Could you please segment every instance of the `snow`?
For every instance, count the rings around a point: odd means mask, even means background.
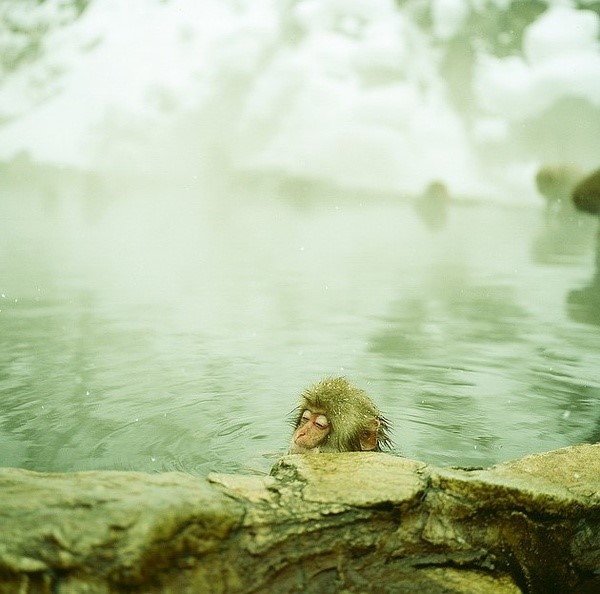
[[[210,133],[227,141],[234,164],[241,169],[274,169],[390,191],[417,191],[433,178],[445,180],[454,192],[481,192],[487,183],[477,164],[482,147],[509,141],[511,123],[533,117],[564,97],[581,97],[600,107],[600,54],[598,50],[599,18],[593,11],[573,9],[572,3],[555,1],[525,32],[522,54],[499,58],[476,46],[475,103],[469,107],[470,127],[451,104],[440,71],[440,43],[452,38],[479,4],[462,0],[433,0],[433,36],[428,36],[389,0],[305,0],[289,5],[273,0],[225,2],[218,0],[172,0],[166,4],[144,0],[95,0],[84,17],[52,38],[51,58],[70,67],[55,97],[0,129],[0,159],[25,149],[38,159],[86,165],[97,163],[97,131],[113,113],[145,130],[162,129],[158,137],[168,135],[168,122],[185,116],[198,125],[197,138]],[[0,93],[0,112],[17,112],[27,94],[23,78],[16,77]],[[202,122],[201,115],[209,100],[222,105],[220,119]],[[198,153],[192,130],[180,152]],[[79,48],[96,39],[102,40],[90,52],[82,53]],[[185,141],[177,136],[172,143],[180,145]],[[140,147],[140,162],[144,161],[144,147]],[[294,27],[300,38],[289,37]],[[146,144],[154,142],[149,131]]]
[[[432,5],[433,28],[435,35],[441,39],[447,40],[453,37],[468,16],[469,12],[468,5],[462,0],[433,0]]]
[[[482,106],[490,113],[511,120],[522,120],[546,109],[562,97],[575,96],[584,98],[600,107],[600,57],[597,40],[600,22],[597,14],[587,10],[577,10],[564,6],[557,6],[542,14],[539,19],[530,25],[523,36],[524,57],[512,56],[501,59],[486,55],[480,55],[476,82],[477,94]]]

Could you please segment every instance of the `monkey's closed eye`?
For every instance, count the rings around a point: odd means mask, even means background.
[[[322,415],[318,415],[315,421],[315,425],[321,429],[325,429],[329,426],[329,422],[326,416]]]

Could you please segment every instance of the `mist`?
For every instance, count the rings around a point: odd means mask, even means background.
[[[594,2],[418,1],[229,1],[116,2],[95,0],[70,25],[51,29],[43,41],[40,60],[5,73],[0,111],[7,121],[0,129],[1,154],[7,159],[24,150],[36,160],[133,175],[157,175],[197,181],[216,175],[289,176],[328,182],[344,188],[403,194],[419,193],[431,179],[441,179],[455,195],[522,203],[536,203],[533,175],[542,164],[575,162],[587,170],[595,168],[600,140],[600,55],[598,51],[599,15]],[[43,69],[59,69],[61,74],[40,90]],[[45,2],[45,20],[52,22],[52,6],[58,15],[62,2]],[[16,22],[27,11],[10,2]],[[43,91],[48,97],[36,104]]]
[[[0,7],[0,206],[0,463],[42,470],[116,469],[265,472],[286,447],[289,430],[285,420],[302,389],[326,375],[344,375],[367,391],[391,420],[398,452],[436,464],[485,465],[533,452],[596,438],[599,433],[600,301],[597,281],[598,218],[574,211],[570,184],[598,167],[600,156],[600,6],[595,1],[392,0],[47,0],[41,4],[14,0]],[[545,195],[535,177],[546,166],[566,176]]]

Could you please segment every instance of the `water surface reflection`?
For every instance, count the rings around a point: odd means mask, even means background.
[[[63,197],[48,215],[26,195],[2,224],[0,259],[0,464],[55,471],[100,468],[152,470],[179,469],[202,475],[210,470],[264,472],[285,448],[290,430],[285,421],[298,392],[324,374],[344,374],[368,391],[392,420],[398,452],[436,464],[482,465],[580,441],[596,434],[600,415],[600,337],[596,327],[570,319],[564,307],[567,292],[589,275],[591,253],[567,266],[537,265],[529,259],[539,213],[482,206],[452,206],[445,228],[432,234],[409,204],[391,200],[333,199],[299,206],[261,190],[243,197],[222,187],[212,195],[193,187],[128,189],[127,197],[108,201],[101,216],[88,217]]]

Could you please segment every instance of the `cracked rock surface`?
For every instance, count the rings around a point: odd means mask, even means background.
[[[305,592],[376,593],[600,593],[600,448],[599,444],[575,446],[532,456],[480,470],[435,468],[417,461],[376,453],[321,454],[284,456],[268,476],[214,475],[201,479],[181,473],[88,472],[67,474],[48,474],[8,468],[0,469],[0,593],[85,594]]]

